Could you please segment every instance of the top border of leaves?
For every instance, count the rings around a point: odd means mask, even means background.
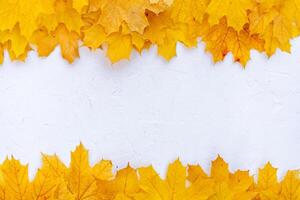
[[[100,48],[106,49],[106,53],[113,64],[123,59],[128,59],[133,49],[140,52],[153,45],[157,46],[158,54],[168,60],[176,56],[176,43],[180,42],[189,47],[196,47],[199,37],[206,44],[206,51],[211,53],[215,62],[221,61],[228,53],[232,53],[234,60],[245,66],[250,58],[250,50],[254,49],[265,53],[269,56],[273,55],[277,49],[288,52],[290,51],[290,40],[300,34],[300,0],[159,0],[24,0],[0,0],[0,62],[3,63],[4,51],[8,50],[11,60],[25,60],[28,52],[33,49],[37,50],[39,56],[48,56],[56,46],[60,46],[63,57],[71,63],[79,56],[78,48],[82,45],[94,50]]]

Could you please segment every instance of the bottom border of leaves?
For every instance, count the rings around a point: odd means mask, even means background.
[[[113,166],[111,161],[107,160],[102,160],[92,166],[90,165],[88,152],[81,143],[71,154],[71,161],[69,166],[65,165],[56,155],[48,155],[42,154],[42,165],[37,171],[32,181],[28,176],[28,165],[23,165],[13,157],[7,159],[1,164],[0,177],[0,200],[25,200],[29,199],[42,200],[46,200],[50,199],[57,200],[146,200],[227,200],[263,200],[272,199],[293,200],[300,199],[300,179],[298,170],[291,170],[287,172],[283,180],[279,181],[277,177],[277,170],[268,162],[263,168],[259,169],[256,179],[246,171],[238,170],[230,173],[228,164],[219,156],[211,163],[211,171],[209,175],[202,169],[200,165],[190,165],[184,166],[178,159],[169,165],[167,170],[166,177],[162,178],[151,166],[134,169],[129,165],[113,174]]]

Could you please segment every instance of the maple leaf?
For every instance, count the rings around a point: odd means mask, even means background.
[[[11,31],[7,30],[2,32],[0,32],[0,42],[3,44],[7,44],[2,46],[3,50],[2,48],[3,51],[4,47],[8,50],[10,57],[13,60],[25,60],[27,53],[30,49],[28,42],[24,36],[20,34],[20,29],[18,25],[16,25]]]
[[[38,16],[42,13],[46,14],[51,11],[51,0],[28,0],[24,1],[20,0],[0,0],[0,18],[3,19],[0,24],[0,30],[4,31],[5,30],[12,30],[16,24],[19,24],[20,28],[21,35],[25,36],[27,39],[31,37],[32,33],[37,29],[37,24],[36,20]]]
[[[57,178],[66,177],[67,173],[67,168],[63,162],[59,159],[57,155],[50,156],[48,155],[42,154],[42,160],[43,162],[42,169],[48,172],[51,176],[52,177]]]
[[[138,181],[137,171],[128,165],[127,167],[117,172],[114,182],[116,186],[118,193],[121,193],[126,196],[131,197],[139,190]]]
[[[220,23],[209,28],[209,30],[204,35],[202,39],[206,44],[206,51],[210,52],[213,56],[214,63],[215,62],[222,61],[229,51],[227,44],[229,39],[228,38],[228,34],[229,32],[233,32],[235,31],[231,28],[227,26],[226,18],[222,18],[222,20],[220,20]]]
[[[233,194],[228,185],[226,182],[220,182],[214,185],[214,194],[207,199],[209,200],[229,200],[233,199]]]
[[[254,187],[254,182],[253,178],[249,176],[249,171],[241,171],[239,170],[234,173],[230,173],[228,169],[228,165],[219,155],[216,160],[212,162],[211,174],[211,178],[213,179],[215,183],[213,187],[213,194],[207,199],[212,200],[223,200],[223,199],[227,200],[233,199],[246,200],[250,200],[254,199],[258,194],[250,189]]]
[[[75,200],[82,200],[88,198],[89,198],[89,200],[97,199],[97,188],[95,179],[92,174],[92,169],[89,163],[88,151],[86,150],[82,144],[80,144],[76,149],[75,151],[71,153],[71,162],[69,172],[70,170],[69,176],[68,187],[74,196],[75,196]]]
[[[297,36],[299,34],[300,26],[300,2],[297,0],[287,0],[283,2],[282,9],[281,9],[284,16],[286,16],[291,21],[297,24],[298,32]]]
[[[257,192],[251,191],[251,187],[252,189],[254,186],[254,182],[253,177],[249,176],[249,171],[243,171],[239,170],[234,173],[235,174],[230,174],[230,178],[228,183],[229,187],[233,194],[233,199],[249,200],[253,199],[257,196]]]
[[[115,179],[108,181],[97,181],[98,191],[98,195],[99,195],[101,199],[132,199],[133,196],[139,191],[138,178],[136,170],[132,168],[128,165],[127,167],[118,171],[116,175]]]
[[[279,19],[278,23],[271,23],[267,28],[265,32],[262,37],[264,38],[265,42],[265,48],[264,46],[267,55],[270,56],[274,54],[278,48],[286,52],[290,52],[290,48],[291,46],[289,42],[289,38],[285,38],[280,36],[278,38],[276,35],[276,29],[277,31],[279,27],[275,27],[280,24],[281,19]]]
[[[215,25],[213,24],[218,24],[219,20],[221,20],[225,15],[228,21],[228,25],[232,27],[236,30],[238,31],[242,29],[244,25],[248,22],[247,14],[247,10],[248,10],[252,9],[254,5],[252,0],[211,0],[211,1],[208,6],[206,11],[209,15],[209,20],[210,24]]]
[[[278,2],[271,7],[268,5],[261,5],[252,11],[249,16],[250,26],[250,31],[258,33],[261,35],[265,42],[264,48],[268,56],[270,56],[274,54],[277,48],[290,53],[290,45],[289,40],[298,34],[297,28],[293,22],[293,18],[289,15],[292,10],[287,11],[285,6],[292,1],[290,1],[281,6],[281,2]]]
[[[288,171],[283,180],[281,184],[282,187],[280,195],[280,199],[285,200],[296,200],[300,198],[300,184],[299,171]]]
[[[218,182],[221,182],[228,181],[230,172],[229,174],[228,164],[219,156],[213,161],[212,160],[211,171],[211,177]]]
[[[206,173],[204,171],[200,165],[189,165],[188,168],[188,173],[187,180],[188,180],[193,183],[194,182],[199,178],[206,178],[208,177]]]
[[[235,61],[239,62],[244,66],[245,66],[250,58],[250,51],[251,49],[255,49],[259,51],[263,51],[264,47],[264,40],[257,35],[258,34],[250,35],[248,28],[244,28],[244,29],[238,32],[232,30],[228,32],[228,36],[227,45],[229,52],[233,53],[234,59]]]
[[[174,163],[170,164],[167,172],[167,176],[166,180],[170,189],[171,197],[172,200],[181,200],[185,198],[186,186],[185,188],[186,182],[186,169],[178,159]]]
[[[129,59],[131,52],[133,47],[132,46],[131,36],[126,34],[126,35],[121,34],[123,33],[112,33],[107,39],[108,47],[107,51],[107,55],[110,59],[112,63],[114,63],[122,59]]]
[[[170,16],[175,22],[179,22],[188,23],[193,21],[196,20],[200,22],[202,22],[207,7],[209,3],[209,0],[175,0],[172,5],[171,9],[170,13],[171,12]]]
[[[99,19],[99,23],[104,27],[107,34],[110,34],[114,32],[118,32],[121,25],[124,20],[131,31],[135,31],[142,34],[146,26],[149,26],[148,21],[144,11],[148,10],[157,13],[158,13],[166,7],[162,3],[161,8],[151,4],[148,0],[130,0],[126,1],[118,0],[103,0],[101,8],[102,12]]]
[[[107,34],[106,34],[104,29],[101,25],[97,24],[98,25],[94,25],[84,31],[84,37],[83,39],[84,45],[93,49],[97,49],[98,48],[105,42],[107,38]]]
[[[267,199],[277,199],[278,197],[280,186],[277,179],[277,169],[275,168],[268,162],[263,169],[259,169],[258,180],[257,188],[260,192],[260,197],[262,200]]]
[[[78,44],[78,39],[79,37],[77,33],[72,31],[71,32],[67,30],[67,29],[64,25],[60,24],[57,28],[55,32],[55,37],[57,41],[58,44],[60,45],[62,56],[71,63],[75,60],[75,58],[79,57]]]
[[[47,56],[54,50],[58,43],[56,38],[53,35],[49,34],[47,30],[45,29],[40,29],[36,31],[35,31],[32,36],[30,40],[32,43],[36,45],[38,54],[40,56]]]
[[[148,166],[150,167],[139,168],[138,170],[140,177],[139,185],[142,191],[135,195],[135,199],[138,200],[146,200],[144,199],[151,200],[161,200],[170,199],[171,196],[169,190],[168,186],[159,176],[155,171],[152,166]]]
[[[262,4],[258,4],[260,5],[254,8],[256,9],[251,10],[251,11],[248,16],[249,17],[250,31],[252,33],[264,33],[268,26],[273,20],[276,17],[277,13],[276,9],[271,6],[264,5]]]
[[[176,45],[178,41],[182,42],[187,46],[195,46],[196,42],[195,38],[188,37],[188,25],[183,23],[174,23],[172,19],[165,16],[169,13],[162,13],[159,15],[148,15],[150,26],[145,29],[144,35],[145,39],[150,41],[153,43],[157,44],[158,48],[158,54],[165,58],[167,60],[169,60],[175,56],[176,56]]]
[[[208,30],[204,35],[203,40],[206,44],[206,50],[212,53],[215,62],[223,60],[226,55],[230,52],[232,53],[235,61],[240,62],[244,67],[250,58],[250,50],[255,49],[259,51],[263,51],[264,47],[264,39],[260,38],[258,34],[250,34],[249,28],[246,24],[243,29],[244,30],[236,31],[232,27],[228,27],[227,22],[225,18],[223,18],[218,25],[215,25],[208,29]]]
[[[239,170],[234,173],[235,174],[230,174],[229,184],[233,191],[237,192],[238,193],[246,191],[252,186],[254,185],[254,181],[252,176],[251,178],[249,175],[249,171],[243,171]]]
[[[186,200],[202,200],[207,199],[214,194],[214,181],[210,178],[204,178],[200,176],[193,182],[192,182],[191,186],[187,188],[186,193]]]
[[[56,180],[51,178],[47,171],[39,170],[38,170],[33,182],[32,183],[32,195],[33,199],[38,200],[48,199],[51,197],[53,189],[55,188],[57,183]]]
[[[5,186],[5,198],[9,199],[10,200],[28,200],[30,199],[29,192],[29,186],[28,169],[28,165],[24,166],[17,160],[12,157],[10,160],[8,159],[5,160],[1,167],[4,182]]]
[[[53,4],[53,7],[52,12],[50,12],[46,14],[40,14],[37,19],[38,26],[41,27],[46,27],[48,31],[55,31],[56,28],[61,24],[63,24],[68,30],[69,31],[73,31],[79,34],[83,25],[83,24],[80,13],[75,9],[73,8],[71,0],[55,0]]]
[[[66,180],[68,171],[67,167],[62,163],[56,155],[51,156],[42,154],[42,159],[43,163],[41,168],[38,171],[31,185],[32,191],[32,198],[36,200],[42,200],[46,199],[57,200],[74,200],[75,198],[67,188],[67,184],[65,180]]]
[[[52,194],[50,199],[53,200],[74,200],[76,199],[74,195],[70,192],[67,186],[67,184],[64,180],[60,179],[58,179],[56,187],[54,188],[54,192]]]
[[[103,180],[109,180],[113,178],[112,167],[112,162],[108,160],[102,160],[99,162],[92,168],[92,172],[96,179]]]

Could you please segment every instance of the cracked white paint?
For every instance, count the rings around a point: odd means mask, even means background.
[[[163,173],[168,163],[179,157],[185,162],[200,163],[208,170],[209,161],[220,154],[230,163],[231,169],[250,169],[254,174],[256,168],[262,166],[268,159],[282,171],[300,167],[300,39],[293,41],[292,55],[279,52],[268,61],[264,55],[252,51],[252,59],[245,70],[237,64],[232,64],[232,57],[228,56],[224,62],[213,65],[208,54],[204,53],[203,45],[196,49],[186,49],[179,45],[177,58],[168,63],[156,56],[155,48],[143,53],[141,57],[134,53],[130,62],[124,61],[112,66],[101,51],[91,53],[85,48],[81,48],[81,59],[70,65],[60,58],[58,48],[50,57],[43,59],[37,58],[36,53],[31,53],[25,64],[6,61],[0,68],[0,160],[4,159],[6,155],[13,154],[23,162],[30,162],[31,175],[40,164],[40,152],[59,154],[65,162],[69,162],[69,152],[81,140],[90,151],[92,163],[101,158],[112,159],[116,166],[123,167],[130,161],[134,167],[152,164]]]

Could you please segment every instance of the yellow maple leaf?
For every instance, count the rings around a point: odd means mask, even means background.
[[[4,47],[8,50],[11,60],[19,60],[24,61],[30,48],[27,39],[22,35],[21,35],[19,26],[17,24],[11,31],[7,30],[2,32],[0,32],[0,43],[5,44],[7,45],[3,45],[2,48],[4,48]]]
[[[42,200],[51,198],[52,195],[57,184],[57,180],[52,178],[49,173],[45,170],[41,170],[39,169],[32,183],[32,198],[36,200]]]
[[[86,150],[82,144],[78,145],[80,146],[77,146],[76,150],[71,153],[71,162],[69,172],[68,187],[72,193],[75,197],[75,200],[82,200],[87,198],[91,200],[97,199],[97,190],[96,181],[92,174],[92,169],[89,163],[88,151]]]
[[[287,6],[292,7],[290,1],[284,3],[280,1],[275,3],[273,2],[266,5],[261,5],[252,11],[249,16],[250,26],[250,31],[258,33],[261,35],[265,42],[264,48],[268,56],[270,56],[274,54],[277,48],[290,53],[290,45],[289,40],[293,37],[299,34],[299,32],[294,22],[294,15],[290,15],[293,13],[293,10],[287,10]],[[290,3],[290,5],[287,4]]]
[[[290,52],[290,39],[295,33],[295,28],[296,28],[288,19],[281,15],[278,15],[269,25],[266,30],[262,35],[262,36],[265,41],[265,50],[268,56],[270,56],[274,54],[277,48],[281,49],[283,51]]]
[[[247,25],[244,26],[243,30],[235,31],[232,27],[228,27],[226,19],[222,18],[219,24],[215,25],[208,29],[207,33],[204,34],[203,40],[206,44],[206,51],[211,52],[213,56],[214,61],[217,62],[223,60],[226,55],[230,52],[232,53],[235,61],[240,62],[244,67],[250,58],[250,50],[255,49],[259,51],[263,51],[264,47],[264,40],[257,34],[250,34],[249,29]]]
[[[121,193],[124,195],[128,196],[128,198],[133,196],[134,194],[138,192],[139,189],[137,172],[136,170],[132,168],[128,165],[127,167],[117,172],[116,177],[114,181],[117,191],[118,194]]]
[[[249,174],[249,171],[243,171],[239,170],[232,174],[230,174],[230,178],[228,183],[229,185],[229,187],[233,194],[233,199],[248,200],[254,199],[257,195],[257,192],[255,192],[251,190],[254,186],[254,182],[253,177],[252,178]]]
[[[258,177],[258,181],[257,188],[260,192],[260,197],[262,200],[275,199],[273,200],[278,199],[278,197],[280,186],[277,179],[277,169],[275,168],[268,162],[263,169],[259,169]]]
[[[52,194],[50,198],[50,200],[76,200],[75,196],[70,191],[67,186],[67,183],[62,179],[57,179],[57,183]]]
[[[51,177],[56,178],[63,178],[65,179],[67,175],[67,168],[63,162],[61,161],[60,160],[57,155],[50,156],[48,155],[42,154],[42,160],[43,166],[42,164],[42,169],[46,171],[50,174]]]
[[[216,183],[214,187],[214,194],[207,199],[209,200],[229,200],[233,199],[233,194],[228,185],[226,182],[219,182],[221,183]]]
[[[148,0],[130,0],[126,1],[118,0],[103,0],[101,8],[102,12],[99,19],[99,23],[104,27],[107,34],[110,34],[114,32],[118,32],[124,20],[128,26],[131,31],[133,31],[143,34],[145,27],[149,25],[145,12],[146,12],[146,9],[157,13],[166,8],[162,5],[160,9],[157,8],[157,6],[153,6]]]
[[[300,1],[296,0],[287,0],[283,2],[282,9],[281,8],[283,15],[284,15],[289,18],[289,20],[296,23],[298,30],[298,34],[296,36],[299,34],[300,26]]]
[[[98,48],[105,42],[107,38],[107,34],[105,32],[104,28],[100,25],[99,24],[97,25],[92,26],[84,31],[84,37],[83,39],[84,45],[93,49],[97,49]]]
[[[280,195],[280,199],[283,200],[296,200],[300,199],[300,182],[299,171],[288,171],[283,180],[281,184],[282,189],[281,190]]]
[[[32,193],[32,198],[36,200],[52,199],[55,200],[64,200],[62,199],[68,200],[75,199],[68,189],[67,190],[67,185],[65,181],[67,177],[67,168],[59,159],[56,155],[52,156],[47,155],[43,154],[42,159],[43,163],[41,168],[38,171],[31,185]]]
[[[67,28],[62,24],[60,24],[57,28],[55,32],[55,36],[58,43],[60,45],[62,56],[71,63],[78,57],[79,57],[78,43],[78,39],[79,37],[77,33],[72,31],[71,32],[67,30]]]
[[[150,26],[145,29],[144,35],[145,39],[150,41],[158,46],[158,54],[165,58],[167,60],[169,60],[175,56],[176,56],[176,46],[179,41],[183,43],[187,46],[191,47],[196,45],[196,38],[188,37],[189,25],[182,23],[174,23],[172,19],[168,17],[168,13],[162,13],[158,15],[153,15],[149,14],[149,20]]]
[[[122,33],[112,33],[107,39],[108,47],[107,51],[107,55],[110,59],[112,63],[114,63],[122,59],[129,59],[133,47],[132,46],[131,36],[126,34],[127,35],[123,35]]]
[[[170,16],[175,22],[179,22],[188,23],[193,21],[196,20],[200,22],[202,22],[203,18],[204,18],[204,14],[209,3],[209,0],[175,0],[173,3],[171,8],[170,11],[171,12]]]
[[[232,29],[228,32],[228,36],[227,45],[228,51],[232,53],[235,61],[239,62],[244,66],[245,66],[250,58],[250,51],[251,49],[255,49],[259,51],[263,51],[264,47],[264,40],[257,35],[258,34],[250,35],[249,30],[244,28],[244,29],[238,32]]]
[[[40,29],[36,31],[35,31],[32,36],[30,40],[32,43],[36,45],[38,54],[40,56],[47,56],[54,50],[58,43],[57,39],[52,35],[48,33],[49,32],[45,29]]]
[[[179,159],[177,159],[174,163],[170,164],[167,171],[167,176],[166,180],[171,191],[171,199],[174,200],[182,200],[185,198],[186,188],[186,167],[183,166]]]
[[[249,171],[241,171],[239,170],[232,174],[228,170],[228,165],[219,155],[216,160],[212,162],[211,176],[215,182],[213,189],[215,193],[208,198],[210,200],[224,200],[222,199],[229,200],[234,199],[245,200],[252,200],[257,196],[257,192],[256,192],[251,189],[254,188],[254,182],[253,178],[249,176]]]
[[[92,168],[92,172],[96,179],[103,180],[109,180],[113,178],[112,167],[112,162],[108,160],[102,160],[99,162]]]
[[[234,31],[233,29],[227,26],[227,23],[225,18],[220,19],[220,23],[209,28],[209,30],[205,34],[202,39],[204,41],[206,45],[205,49],[212,54],[214,62],[217,62],[223,60],[224,58],[228,53],[229,52],[227,44],[229,39],[228,38],[228,34],[230,31]]]
[[[236,30],[238,31],[242,29],[244,25],[248,22],[247,11],[248,10],[252,9],[254,5],[252,0],[211,0],[206,11],[209,15],[209,20],[210,24],[215,25],[213,24],[218,24],[220,19],[221,19],[225,16],[226,17],[228,21],[228,25],[232,27]]]
[[[132,199],[132,198],[139,190],[137,171],[128,165],[127,167],[118,171],[116,175],[115,179],[107,181],[107,180],[102,181],[104,180],[97,181],[98,193],[98,197],[101,199],[120,199],[118,200],[125,199]]]
[[[188,174],[187,179],[191,182],[193,183],[194,182],[199,178],[206,178],[208,177],[206,173],[204,171],[200,165],[189,165],[188,168]]]
[[[215,159],[217,160],[212,161],[211,170],[211,177],[218,182],[221,182],[228,181],[230,172],[229,174],[228,164],[219,156]]]
[[[191,186],[187,188],[186,193],[186,200],[203,200],[207,199],[212,195],[214,194],[214,181],[210,178],[204,178],[200,176],[193,182],[192,182]]]
[[[239,170],[232,174],[230,174],[229,185],[232,190],[236,193],[244,192],[248,190],[250,187],[254,185],[254,182],[253,177],[249,176],[249,171],[243,171]]]
[[[135,195],[135,199],[138,200],[161,200],[170,199],[171,195],[167,184],[163,181],[155,171],[152,166],[148,166],[150,167],[139,168],[138,170],[140,177],[139,185],[141,189],[141,192],[140,192]]]
[[[0,0],[0,18],[2,19],[0,25],[0,30],[4,31],[5,30],[12,30],[15,26],[15,25],[19,23],[20,29],[20,33],[28,39],[30,38],[32,34],[37,28],[37,22],[36,20],[39,15],[43,13],[46,14],[52,11],[51,0],[28,0],[24,1],[20,0]]]
[[[249,16],[249,20],[250,32],[253,33],[260,33],[260,34],[264,33],[268,26],[274,19],[277,15],[278,13],[276,9],[272,7],[266,6],[258,6],[249,13],[248,18]]]
[[[75,9],[73,8],[71,0],[54,0],[52,12],[45,14],[40,14],[37,19],[38,25],[40,27],[46,27],[48,31],[55,31],[56,27],[62,24],[69,30],[67,31],[73,31],[79,34],[83,25],[83,24],[80,13]]]
[[[21,165],[20,161],[16,160],[13,156],[10,160],[8,159],[5,160],[1,167],[4,182],[5,186],[5,199],[12,200],[29,200],[30,198],[30,187],[28,175],[28,165],[24,166],[25,165]]]

